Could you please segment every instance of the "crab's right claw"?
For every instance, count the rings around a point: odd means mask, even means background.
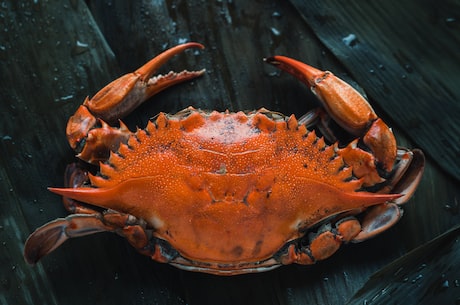
[[[330,116],[336,122],[343,128],[355,136],[362,137],[364,142],[371,150],[378,161],[386,172],[391,172],[396,159],[397,147],[395,138],[391,130],[376,114],[373,109],[364,97],[350,85],[328,71],[323,71],[315,68],[304,63],[285,56],[275,56],[265,59],[265,61],[291,74],[310,87],[312,91],[319,99]]]

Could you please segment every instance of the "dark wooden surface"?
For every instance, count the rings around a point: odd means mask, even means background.
[[[292,0],[292,2],[318,37],[341,62],[372,98],[378,102],[379,106],[395,120],[395,125],[399,127],[443,167],[443,169],[460,180],[460,130],[458,122],[460,115],[460,64],[460,34],[460,6],[458,1],[410,0],[401,2],[396,0],[382,1],[360,1],[346,2],[338,0],[316,0],[312,1]]]
[[[225,110],[255,109],[262,107],[299,116],[315,106],[314,98],[302,84],[262,63],[262,58],[276,54],[287,55],[329,70],[355,84],[353,78],[363,86],[381,116],[392,126],[401,144],[411,147],[416,143],[427,145],[423,150],[430,150],[426,140],[419,137],[430,132],[434,136],[447,132],[453,142],[437,144],[437,152],[443,145],[447,156],[458,156],[458,145],[452,148],[459,125],[451,116],[446,118],[453,129],[439,131],[441,122],[430,122],[419,127],[424,132],[411,134],[401,122],[405,117],[398,111],[389,111],[381,101],[381,95],[360,71],[376,64],[372,60],[380,50],[369,48],[359,64],[347,60],[348,47],[340,41],[336,44],[327,43],[327,37],[335,37],[307,20],[304,8],[282,1],[89,1],[89,7],[82,1],[4,1],[0,6],[0,68],[2,80],[0,84],[0,239],[0,304],[324,304],[344,304],[367,282],[369,276],[387,264],[439,235],[459,223],[459,182],[443,170],[435,153],[429,155],[425,176],[415,196],[405,207],[405,215],[398,225],[375,239],[360,244],[344,246],[333,258],[313,266],[288,266],[267,273],[229,277],[220,277],[182,271],[167,265],[156,263],[138,254],[122,239],[110,234],[101,234],[69,241],[33,268],[25,264],[22,257],[23,244],[29,233],[49,220],[66,215],[58,197],[48,192],[45,187],[62,185],[62,174],[67,163],[73,161],[73,154],[65,140],[64,131],[67,119],[87,95],[91,95],[113,78],[133,70],[162,50],[184,41],[197,41],[207,45],[204,51],[187,53],[174,59],[163,71],[207,68],[206,77],[161,93],[126,119],[130,126],[144,126],[149,117],[161,111],[175,112],[187,106]],[[392,85],[393,93],[403,94],[408,87],[425,96],[426,91],[435,92],[443,82],[443,71],[452,71],[448,64],[438,66],[431,64],[422,74],[434,77],[430,83],[421,85],[413,80]],[[372,33],[373,20],[364,17],[357,36],[369,43],[404,43],[394,32]],[[351,13],[346,8],[332,7],[333,1],[326,6],[333,12],[336,31],[355,23],[344,17]],[[425,107],[438,111],[441,104],[458,110],[455,99],[424,99]],[[454,269],[449,288],[440,291],[454,302],[460,297],[459,288],[455,286],[455,275],[459,280],[458,269]],[[384,84],[399,76],[400,65],[388,64],[384,73],[376,73]],[[423,5],[411,8],[413,15],[407,16],[407,28],[415,26],[410,19],[427,13]],[[416,45],[409,44],[404,47],[404,55],[416,54],[420,62],[425,62]],[[433,255],[455,266],[457,255],[446,256],[432,248]],[[411,118],[425,120],[426,108],[412,107]],[[399,298],[395,303],[415,304],[427,294],[421,289],[419,300]],[[354,304],[363,304],[367,299],[362,293],[350,301]],[[439,33],[427,31],[423,38],[440,40]],[[429,281],[439,274],[426,274],[420,281]],[[445,84],[451,84],[458,75],[450,75]],[[455,15],[449,26],[459,27]],[[395,5],[391,12],[401,15],[401,10]],[[405,285],[404,289],[413,289],[424,285]],[[372,14],[362,9],[360,16]],[[382,304],[377,297],[372,304]],[[459,62],[451,61],[453,67]]]
[[[393,303],[400,304],[408,303],[413,304],[454,304],[459,302],[459,285],[460,267],[458,261],[460,253],[460,244],[458,240],[460,225],[433,240],[417,248],[373,274],[369,281],[356,293],[349,303],[352,304],[363,304],[363,300],[367,300],[367,304],[389,304]]]

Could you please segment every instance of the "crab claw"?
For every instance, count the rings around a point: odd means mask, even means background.
[[[302,62],[283,56],[275,56],[265,59],[265,61],[291,74],[309,86],[314,94],[317,96],[332,119],[354,136],[362,136],[365,144],[371,149],[377,160],[388,173],[392,170],[396,157],[397,146],[394,136],[390,129],[376,114],[373,109],[364,97],[350,85],[328,71],[324,71],[317,69]]]
[[[102,89],[91,99],[87,99],[84,104],[91,112],[91,113],[107,122],[113,122],[129,113],[150,97],[171,86],[200,76],[204,73],[204,70],[191,72],[185,70],[179,73],[171,72],[165,75],[151,77],[159,68],[171,58],[189,48],[204,48],[204,46],[198,43],[191,42],[176,46],[165,51],[148,62],[134,72],[125,75],[112,82]]]
[[[165,89],[176,84],[201,76],[206,70],[194,71],[189,71],[185,70],[178,73],[172,71],[165,75],[152,76],[156,71],[172,57],[190,48],[205,48],[202,44],[191,42],[176,46],[165,51],[151,60],[135,71],[127,74],[113,81],[102,89],[91,99],[87,98],[74,114],[68,121],[66,133],[70,146],[75,149],[96,125],[99,119],[110,124],[127,115],[147,99]],[[115,138],[114,142],[119,142],[127,138],[126,132],[121,131],[117,131],[112,128],[105,128],[104,135],[109,133],[111,138]],[[101,139],[102,135],[96,135],[94,139]]]

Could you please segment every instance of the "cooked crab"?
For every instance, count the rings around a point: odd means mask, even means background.
[[[81,160],[100,166],[98,174],[92,175],[78,165],[68,166],[64,188],[49,188],[53,192],[63,196],[65,206],[72,215],[49,222],[32,233],[25,245],[25,259],[32,265],[70,238],[106,231],[118,233],[140,252],[159,262],[166,262],[183,269],[223,275],[229,275],[270,270],[284,264],[311,264],[328,257],[338,250],[342,243],[363,241],[376,235],[394,225],[402,214],[400,205],[408,200],[414,192],[421,178],[424,166],[424,157],[422,151],[398,148],[392,132],[375,113],[367,101],[352,87],[329,72],[324,72],[300,62],[283,56],[273,56],[265,61],[295,76],[309,86],[322,103],[323,107],[312,111],[299,119],[263,109],[256,111],[235,113],[198,110],[190,107],[175,114],[160,113],[142,129],[132,132],[121,122],[119,128],[110,126],[153,95],[170,86],[202,75],[204,71],[173,73],[152,77],[156,70],[173,56],[189,48],[204,48],[200,43],[186,43],[167,50],[137,70],[110,83],[91,99],[87,98],[68,122],[66,133],[70,144]],[[343,146],[328,122],[331,117],[345,132],[357,138]]]

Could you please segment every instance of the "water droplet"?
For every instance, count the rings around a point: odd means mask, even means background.
[[[422,270],[422,269],[426,268],[427,265],[424,263],[422,264],[421,264],[417,270],[418,271]]]
[[[179,38],[178,42],[179,44],[183,44],[187,42],[189,40],[186,38]]]
[[[415,283],[423,278],[423,275],[421,274],[418,275],[410,282],[414,284]]]
[[[276,11],[274,12],[273,12],[271,16],[278,19],[282,17],[281,13],[277,11]]]
[[[75,55],[79,55],[89,50],[89,45],[78,40],[77,40],[75,45],[72,50],[72,54]]]
[[[456,18],[452,17],[448,17],[445,19],[445,23],[446,23],[448,27],[452,27],[456,24],[457,20]]]
[[[270,28],[270,29],[273,35],[276,36],[280,36],[281,34],[281,32],[280,31],[273,27]]]
[[[458,199],[455,199],[453,204],[445,204],[444,209],[449,212],[453,214],[454,215],[458,215],[460,211],[460,206],[457,200]]]
[[[449,287],[449,282],[450,281],[446,280],[441,284],[441,288],[444,289],[450,288]]]
[[[342,42],[349,47],[352,47],[356,45],[358,41],[357,42],[357,38],[355,34],[349,34],[349,35],[343,38],[342,37]]]
[[[73,99],[75,97],[72,95],[66,95],[68,96],[63,96],[55,99],[54,101],[57,102],[65,102],[65,101]]]

